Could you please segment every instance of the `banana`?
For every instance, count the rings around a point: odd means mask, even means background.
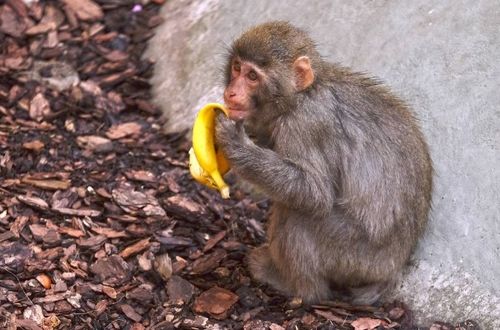
[[[218,151],[214,143],[215,125],[215,110],[220,109],[228,116],[228,110],[222,104],[214,103],[209,103],[200,109],[196,118],[193,128],[192,142],[193,146],[189,151],[189,164],[190,172],[195,180],[211,188],[219,190],[223,198],[229,198],[229,188],[222,177],[230,168],[229,163],[220,149]]]

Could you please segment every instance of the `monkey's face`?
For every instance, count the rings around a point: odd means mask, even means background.
[[[229,116],[232,120],[241,121],[246,119],[258,117],[264,120],[273,114],[259,113],[258,115],[256,111],[266,105],[272,104],[275,109],[274,116],[280,112],[279,108],[280,104],[285,110],[290,108],[289,105],[294,103],[294,98],[297,94],[310,87],[314,81],[314,73],[312,69],[310,59],[306,56],[301,56],[288,65],[275,63],[266,67],[262,67],[251,61],[244,60],[238,56],[234,56],[229,62],[227,74],[228,79],[228,83],[224,93],[224,101],[229,111]],[[270,59],[268,63],[274,63]]]
[[[224,101],[229,111],[229,117],[234,120],[239,121],[243,120],[255,113],[257,105],[256,104],[256,96],[263,84],[266,76],[263,70],[253,63],[241,60],[239,57],[234,57],[230,63],[229,82],[224,92]]]

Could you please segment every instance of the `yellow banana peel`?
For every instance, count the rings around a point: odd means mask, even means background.
[[[222,104],[216,103],[209,103],[200,109],[196,118],[193,128],[192,143],[192,147],[189,151],[189,166],[190,172],[194,179],[200,183],[205,185],[211,188],[219,190],[223,198],[229,198],[229,188],[223,179],[223,175],[230,169],[229,163],[221,150],[216,147],[214,139],[215,131],[215,114],[216,109],[220,109],[228,116],[228,110]]]

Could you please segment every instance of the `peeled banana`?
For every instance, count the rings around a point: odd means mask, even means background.
[[[209,103],[200,109],[196,118],[193,128],[192,142],[193,146],[189,151],[189,166],[190,172],[195,180],[209,187],[220,191],[222,198],[229,198],[229,188],[222,177],[230,168],[229,163],[220,149],[217,149],[214,139],[215,131],[215,113],[216,109],[220,109],[228,116],[228,110],[222,104],[214,103]]]

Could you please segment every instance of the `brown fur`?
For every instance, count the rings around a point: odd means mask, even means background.
[[[403,102],[375,80],[322,60],[310,38],[302,31],[285,22],[271,22],[252,28],[235,41],[230,56],[227,73],[226,105],[247,110],[244,124],[219,116],[216,130],[218,143],[222,146],[236,173],[272,197],[273,205],[268,232],[268,243],[254,250],[249,257],[249,267],[255,279],[267,283],[288,294],[299,296],[310,303],[331,298],[340,293],[344,299],[357,303],[371,303],[378,299],[388,285],[394,282],[407,262],[426,225],[431,202],[432,180],[431,162],[424,138],[411,111]],[[245,86],[245,76],[235,73],[231,63],[237,58],[248,72],[254,70],[261,72],[257,85],[245,92],[245,88],[233,89],[236,84]],[[304,66],[296,71],[294,61],[303,55],[309,58],[314,81],[304,91],[293,87],[303,78]]]

